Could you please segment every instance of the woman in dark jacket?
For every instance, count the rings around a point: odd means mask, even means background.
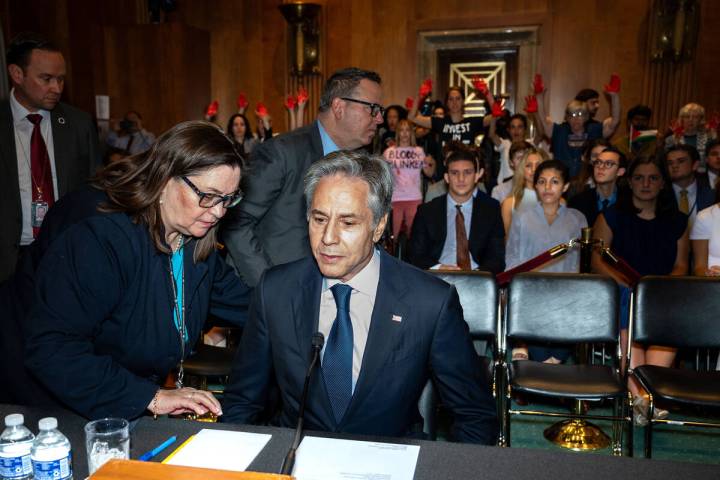
[[[43,256],[35,277],[35,299],[26,333],[26,366],[62,404],[89,418],[112,417],[136,418],[146,413],[159,414],[191,412],[221,414],[219,402],[208,392],[182,387],[183,364],[209,313],[241,327],[246,319],[248,291],[215,251],[218,220],[240,200],[241,161],[230,139],[212,123],[186,121],[163,134],[149,151],[106,166],[95,178],[95,187],[101,191],[98,210],[68,227],[52,241]],[[170,371],[178,372],[178,386],[174,389],[159,388]]]

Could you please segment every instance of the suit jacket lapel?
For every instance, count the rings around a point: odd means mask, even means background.
[[[71,152],[68,151],[68,146],[72,145],[71,132],[68,120],[60,103],[51,112],[51,121],[53,140],[55,168],[57,179],[59,197],[64,196],[67,192],[69,181],[67,177],[69,166]]]
[[[403,280],[397,271],[392,265],[393,259],[387,254],[381,251],[381,261],[378,287],[360,373],[351,402],[341,423],[340,428],[347,418],[352,418],[353,411],[360,407],[367,396],[373,388],[378,387],[375,383],[377,373],[385,364],[403,329],[402,318],[406,322],[412,321],[409,317],[410,307],[402,300],[407,290]],[[402,321],[396,321],[398,316]]]
[[[299,350],[303,359],[302,370],[303,379],[312,359],[312,337],[318,331],[320,300],[322,284],[322,277],[313,259],[309,257],[307,273],[301,280],[300,285],[295,289],[291,300],[293,320],[295,324],[296,336]],[[322,415],[328,424],[336,425],[335,419],[322,375],[321,365],[317,364],[309,386],[309,396],[308,405],[314,405],[318,403],[310,399],[317,399],[320,405],[316,414]]]
[[[479,192],[473,200],[473,210],[471,216],[470,229],[469,236],[468,240],[471,253],[474,251],[474,244],[477,240],[477,230],[479,230],[482,224],[482,206],[480,201],[478,197],[480,194]]]

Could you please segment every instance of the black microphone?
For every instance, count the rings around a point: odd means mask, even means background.
[[[280,472],[281,475],[290,475],[294,466],[296,451],[299,446],[303,430],[304,416],[305,407],[307,399],[309,384],[312,372],[318,360],[320,352],[324,345],[324,335],[318,331],[312,338],[312,359],[307,371],[303,388],[299,410],[298,420],[293,442],[287,454],[284,459]]]

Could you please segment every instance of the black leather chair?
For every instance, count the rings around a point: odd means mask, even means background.
[[[623,424],[628,425],[628,448],[632,456],[632,418],[630,414],[630,398],[627,392],[627,372],[620,368],[618,312],[618,287],[611,278],[597,275],[574,274],[524,273],[514,277],[509,287],[505,326],[507,342],[520,341],[528,343],[575,345],[579,343],[600,343],[612,346],[609,351],[617,352],[612,365],[570,364],[552,364],[526,360],[512,361],[508,369],[508,383],[502,420],[506,445],[510,447],[510,416],[520,414],[558,416],[558,414],[529,410],[512,410],[510,399],[514,392],[541,396],[590,401],[613,400],[613,416],[583,415],[569,412],[562,417],[613,420],[612,448],[615,455],[622,455]]]
[[[642,279],[636,289],[633,312],[632,335],[634,341],[646,345],[658,345],[682,348],[720,348],[720,280],[700,277],[673,277],[649,276]],[[720,371],[700,371],[644,365],[634,368],[634,374],[650,395],[648,415],[648,422],[645,428],[645,457],[650,458],[652,454],[652,440],[653,424],[662,423],[680,426],[720,427],[720,422],[692,421],[673,419],[652,419],[656,402],[693,410],[696,415],[699,409],[720,411]]]
[[[236,351],[236,348],[230,348],[205,345],[201,339],[192,353],[184,363],[185,381],[185,385],[194,387],[203,390],[208,390],[208,378],[214,378],[218,379],[220,384],[224,386],[231,372],[232,366]],[[223,389],[218,390],[209,390],[215,394],[222,394]]]
[[[497,393],[503,390],[498,387],[498,383],[503,377],[498,354],[499,350],[497,343],[499,327],[499,310],[497,285],[491,273],[477,271],[465,272],[429,271],[434,275],[455,286],[458,293],[465,320],[469,328],[469,332],[479,356],[479,366],[486,374],[488,378],[488,385],[494,396],[498,401],[498,417],[501,413],[502,397]],[[491,357],[486,356],[486,345],[490,342],[492,349]]]

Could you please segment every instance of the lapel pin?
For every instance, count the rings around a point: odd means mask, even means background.
[[[60,118],[59,116],[57,120],[60,125],[64,125],[66,123],[65,118],[61,116]]]
[[[392,321],[399,322],[403,321],[402,320],[402,317],[398,315],[392,315]]]

